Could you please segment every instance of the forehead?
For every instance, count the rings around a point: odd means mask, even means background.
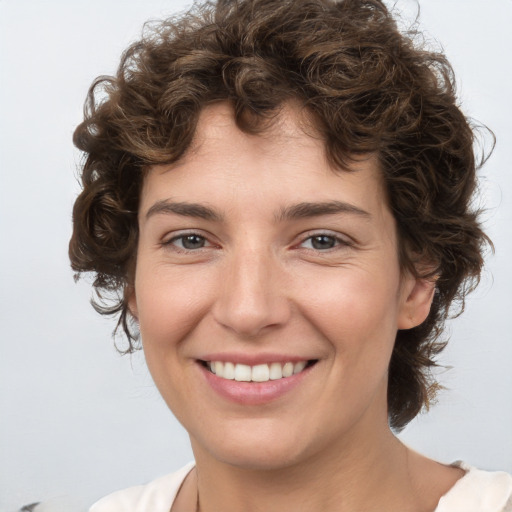
[[[315,120],[313,114],[306,108],[299,106],[298,102],[292,100],[283,104],[277,111],[270,114],[265,118],[256,115],[242,114],[243,121],[255,129],[256,134],[241,130],[236,124],[234,108],[230,102],[224,101],[214,103],[203,108],[200,114],[193,142],[187,154],[192,154],[197,151],[207,142],[225,140],[226,131],[233,131],[246,135],[247,139],[268,149],[274,145],[298,142],[314,145],[320,148],[324,148],[324,141],[315,126]]]
[[[325,142],[315,129],[310,114],[293,104],[284,105],[280,112],[256,135],[238,129],[232,107],[227,101],[205,107],[200,115],[193,143],[181,160],[170,165],[154,166],[149,172],[144,184],[141,208],[146,207],[149,200],[171,199],[181,201],[209,202],[226,207],[233,203],[254,203],[256,198],[265,197],[267,203],[278,204],[282,207],[290,204],[313,200],[320,201],[342,200],[360,204],[377,211],[386,203],[382,178],[375,155],[367,155],[352,163],[350,169],[337,169],[332,166],[326,154]]]

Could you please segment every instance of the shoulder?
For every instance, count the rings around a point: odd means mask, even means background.
[[[478,469],[461,462],[454,463],[467,472],[454,486],[446,495],[441,498],[435,512],[512,512],[512,475],[501,471],[486,471]]]
[[[145,485],[141,485],[132,487],[112,493],[99,500],[89,510],[89,512],[145,512],[149,510],[153,512],[168,512],[183,481],[195,464],[191,462],[176,472],[161,477]]]

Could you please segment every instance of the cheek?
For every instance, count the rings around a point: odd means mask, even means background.
[[[145,350],[150,347],[154,350],[163,349],[168,346],[178,344],[194,327],[207,310],[210,296],[207,285],[209,281],[202,271],[189,272],[185,269],[170,269],[164,266],[154,266],[150,272],[144,270],[144,266],[140,264],[140,271],[136,273],[136,280],[135,284],[139,326]]]
[[[374,274],[347,275],[343,278],[324,283],[325,295],[311,303],[308,320],[330,345],[332,353],[330,372],[332,378],[326,386],[325,391],[326,400],[331,404],[331,411],[349,423],[362,414],[362,410],[378,396],[383,408],[386,394],[388,370],[397,330],[396,323],[398,298],[397,281]]]
[[[144,353],[148,368],[156,385],[167,404],[179,420],[183,421],[184,404],[196,403],[187,386],[183,386],[188,368],[194,363],[187,355],[187,341],[198,326],[209,308],[207,304],[209,298],[205,291],[205,280],[204,275],[199,276],[195,273],[182,269],[175,270],[168,266],[156,265],[145,267],[141,264],[135,282],[140,331]]]
[[[396,323],[399,299],[398,294],[398,273],[394,276],[382,273],[370,272],[363,269],[340,269],[329,274],[312,276],[308,287],[304,281],[298,289],[302,289],[302,301],[311,313],[312,319],[316,318],[318,323],[326,327],[332,326],[335,331],[342,332],[346,330],[363,334],[377,327],[391,326],[396,329]],[[311,282],[315,283],[315,293],[311,293]],[[391,269],[390,274],[395,274]]]

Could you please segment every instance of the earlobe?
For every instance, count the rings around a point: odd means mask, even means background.
[[[135,288],[132,286],[127,286],[124,293],[127,306],[130,313],[134,319],[138,321],[138,311],[136,297]]]
[[[410,284],[404,292],[405,297],[402,304],[399,314],[397,327],[402,330],[406,329],[410,329],[419,325],[426,320],[429,314],[435,291],[435,279],[415,278],[411,276]]]

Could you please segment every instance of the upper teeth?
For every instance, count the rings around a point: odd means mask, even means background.
[[[268,364],[261,364],[253,366],[242,364],[235,364],[230,362],[212,361],[207,363],[209,369],[219,377],[224,379],[249,382],[265,382],[271,380],[275,380],[291,376],[300,372],[305,368],[307,361],[302,361],[295,363],[290,362],[282,363],[276,362]]]

